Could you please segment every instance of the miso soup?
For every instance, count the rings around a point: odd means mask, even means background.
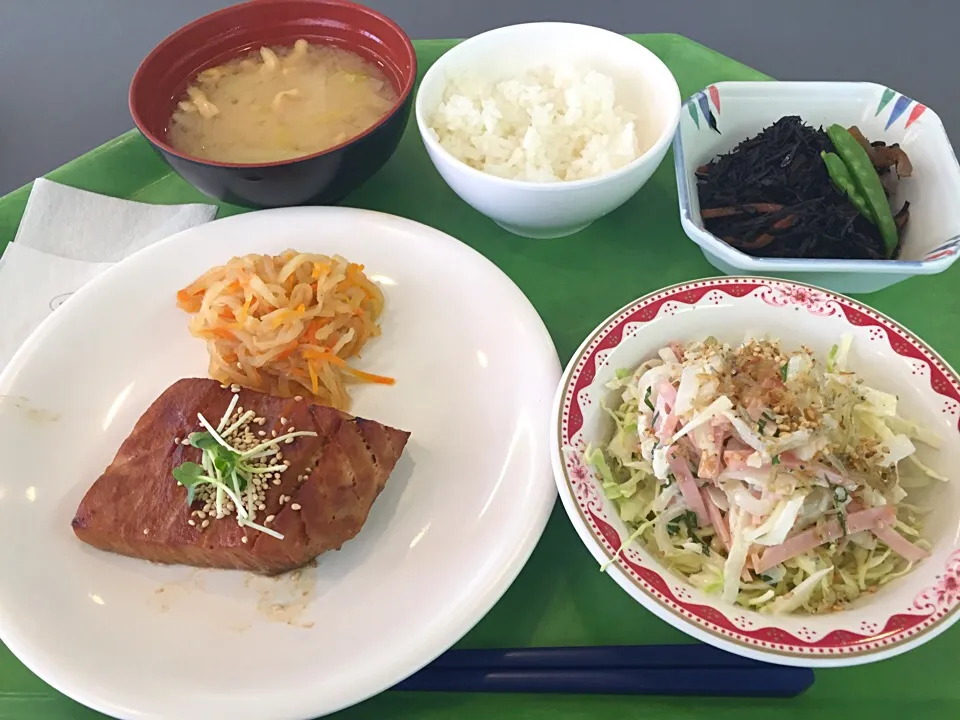
[[[217,161],[246,164],[281,161],[309,155],[337,145],[363,132],[383,117],[394,105],[399,95],[378,65],[342,48],[311,44],[301,38],[291,47],[266,47],[200,73],[188,87],[170,122],[169,141],[175,149],[195,157]]]

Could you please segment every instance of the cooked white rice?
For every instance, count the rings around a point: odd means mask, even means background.
[[[615,170],[638,158],[639,152],[634,116],[617,103],[615,84],[612,78],[592,70],[582,71],[571,67],[551,68],[545,67],[494,83],[467,76],[451,78],[436,111],[428,121],[432,132],[441,145],[458,159],[479,170],[505,178],[539,182],[569,181],[595,177]]]

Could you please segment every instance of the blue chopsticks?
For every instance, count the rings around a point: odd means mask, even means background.
[[[701,644],[684,645],[529,648],[503,650],[451,650],[392,689],[407,691],[491,692],[594,694],[620,694],[733,697],[794,697],[810,687],[815,679],[812,670],[767,664],[744,658]]]

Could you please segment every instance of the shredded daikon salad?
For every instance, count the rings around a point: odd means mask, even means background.
[[[189,332],[207,342],[210,376],[224,383],[235,384],[284,397],[309,396],[312,400],[344,410],[350,408],[349,383],[360,382],[393,385],[394,379],[355,369],[346,361],[358,356],[369,339],[380,335],[379,319],[384,307],[384,296],[375,283],[363,273],[364,267],[337,256],[328,256],[288,250],[276,256],[252,254],[233,258],[224,265],[212,268],[177,294],[177,305],[191,315]]]
[[[604,447],[587,447],[585,458],[632,533],[620,549],[638,539],[667,567],[707,593],[719,595],[724,602],[775,614],[832,612],[908,572],[929,554],[930,544],[920,536],[923,510],[906,495],[943,478],[917,458],[915,442],[938,448],[938,437],[898,413],[898,397],[867,386],[848,366],[852,338],[844,336],[823,362],[807,347],[787,353],[777,341],[750,339],[735,348],[711,338],[689,344],[672,343],[634,370],[620,370],[607,387],[622,392],[620,406],[606,409],[616,422],[616,433]]]

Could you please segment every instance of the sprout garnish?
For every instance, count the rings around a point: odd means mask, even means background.
[[[316,437],[317,433],[310,431],[294,431],[268,440],[243,451],[230,444],[227,439],[255,417],[254,411],[247,411],[230,426],[226,427],[239,400],[236,393],[216,428],[199,412],[197,417],[204,430],[190,434],[183,444],[189,445],[201,451],[201,463],[185,462],[172,471],[175,480],[187,489],[187,506],[194,504],[198,488],[208,484],[216,489],[216,519],[224,517],[226,500],[236,509],[238,525],[252,528],[282,540],[284,535],[253,521],[256,510],[256,493],[243,491],[253,490],[254,476],[259,474],[284,472],[289,466],[284,461],[268,464],[267,458],[279,454],[278,445],[298,437]]]

